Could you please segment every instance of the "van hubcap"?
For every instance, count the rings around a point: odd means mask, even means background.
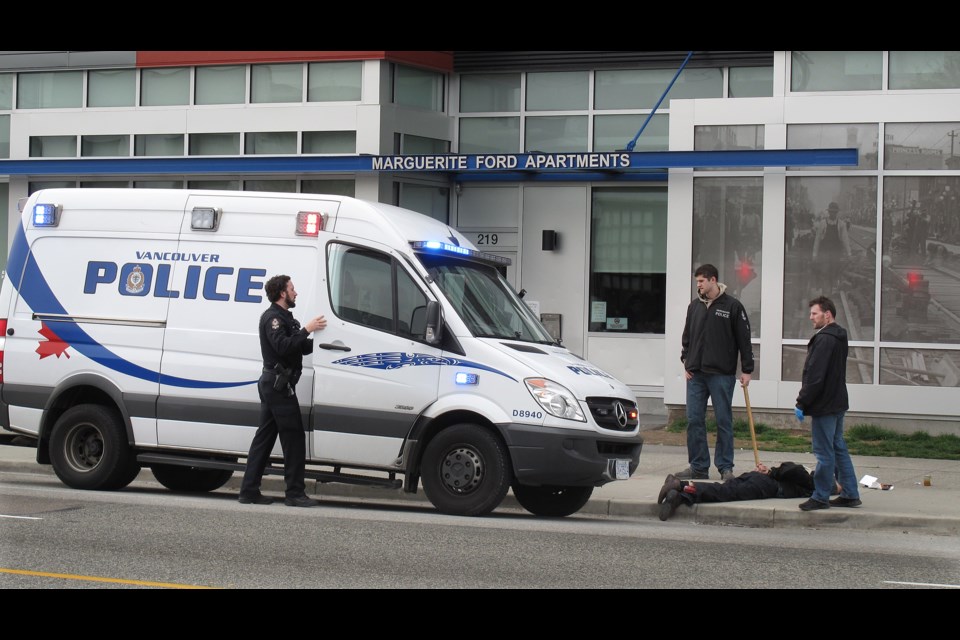
[[[483,462],[475,450],[463,447],[450,450],[441,462],[440,473],[446,488],[452,492],[458,494],[470,493],[478,487],[481,481],[483,473]]]

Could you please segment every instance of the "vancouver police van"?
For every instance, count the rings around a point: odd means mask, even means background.
[[[580,510],[596,487],[627,478],[636,470],[642,446],[634,395],[626,385],[558,344],[500,274],[506,259],[479,252],[461,233],[440,221],[397,207],[339,196],[190,190],[96,189],[38,190],[22,206],[0,295],[0,426],[37,439],[37,462],[50,465],[64,484],[78,489],[109,490],[125,487],[147,466],[166,488],[178,491],[211,491],[222,487],[243,464],[260,417],[257,383],[262,368],[257,320],[269,304],[262,287],[275,274],[289,274],[298,289],[297,319],[326,315],[328,327],[312,335],[316,345],[296,386],[306,432],[309,479],[418,491],[419,484],[439,512],[483,516],[499,506],[510,488],[521,506],[537,515],[565,516]],[[279,443],[266,473],[283,476]]]

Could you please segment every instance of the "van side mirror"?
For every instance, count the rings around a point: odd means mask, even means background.
[[[440,304],[436,301],[428,301],[426,309],[426,320],[425,341],[431,345],[437,345],[441,342],[443,326],[440,311]]]

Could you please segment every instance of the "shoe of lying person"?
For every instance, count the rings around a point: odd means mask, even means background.
[[[665,521],[671,517],[682,500],[682,496],[681,492],[674,489],[670,489],[665,496],[663,501],[660,506],[659,513],[659,518],[661,521]]]
[[[681,491],[683,486],[685,483],[672,474],[668,474],[665,479],[665,481],[659,493],[657,503],[662,504],[668,492],[671,490]]]

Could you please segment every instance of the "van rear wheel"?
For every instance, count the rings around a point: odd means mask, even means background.
[[[445,429],[437,434],[428,444],[423,457],[421,469],[421,479],[426,496],[439,511],[452,515],[479,516],[488,514],[500,505],[510,486],[512,474],[506,447],[498,436],[477,424],[458,424]]]
[[[55,423],[49,445],[50,460],[56,474],[64,484],[73,488],[88,490],[113,490],[125,487],[136,478],[141,468],[129,446],[121,418],[115,410],[101,405],[87,404],[73,407],[64,412]]]
[[[172,465],[157,464],[151,466],[151,470],[157,481],[170,490],[186,492],[209,492],[220,488],[226,484],[233,475],[233,470],[212,469]]]
[[[593,492],[593,487],[533,486],[514,484],[513,489],[514,495],[521,506],[535,515],[550,517],[565,517],[577,512],[586,504]]]

